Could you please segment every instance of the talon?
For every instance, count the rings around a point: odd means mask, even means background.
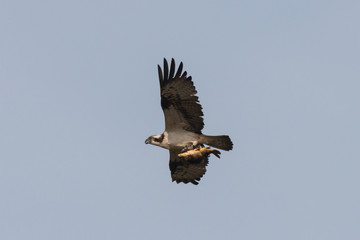
[[[184,152],[192,150],[194,150],[194,146],[195,147],[192,143],[190,143],[186,145],[185,146],[182,151]]]

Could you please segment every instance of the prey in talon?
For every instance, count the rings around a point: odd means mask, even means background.
[[[216,157],[220,158],[220,151],[206,147],[198,147],[191,150],[189,150],[185,152],[178,154],[178,157],[182,158],[186,160],[197,160],[203,158],[204,156],[208,157],[211,153],[215,155]]]

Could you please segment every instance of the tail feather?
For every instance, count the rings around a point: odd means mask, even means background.
[[[200,138],[200,143],[208,145],[212,147],[227,151],[232,150],[233,146],[233,144],[229,136],[225,135],[217,136],[213,136],[201,135]]]

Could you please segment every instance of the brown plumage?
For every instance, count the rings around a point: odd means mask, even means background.
[[[173,115],[175,111],[182,114],[177,117],[181,118],[185,130],[200,134],[204,126],[202,108],[196,95],[197,92],[193,83],[191,76],[187,76],[187,72],[185,71],[181,74],[183,66],[182,61],[179,67],[175,76],[174,77],[175,67],[175,61],[172,59],[169,73],[167,60],[164,58],[164,75],[159,64],[158,69],[161,94],[161,106],[164,112],[165,118],[165,131],[170,131],[177,127],[178,121],[174,122]]]
[[[191,76],[187,76],[187,72],[183,70],[183,63],[181,62],[177,70],[174,59],[171,60],[170,69],[166,58],[164,61],[163,70],[158,64],[158,71],[160,87],[161,103],[165,119],[165,130],[162,134],[150,136],[144,143],[155,145],[169,150],[170,156],[169,166],[171,173],[171,177],[173,181],[186,183],[190,182],[197,185],[203,175],[205,174],[209,156],[211,153],[218,157],[220,156],[220,151],[203,147],[199,149],[190,150],[186,152],[182,152],[188,145],[197,146],[201,146],[206,145],[223,150],[228,151],[232,149],[233,145],[230,137],[226,135],[214,136],[203,135],[202,130],[204,126],[203,113]]]

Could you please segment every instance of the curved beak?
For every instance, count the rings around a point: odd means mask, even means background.
[[[151,138],[150,137],[145,140],[145,144],[150,144],[151,142]]]

